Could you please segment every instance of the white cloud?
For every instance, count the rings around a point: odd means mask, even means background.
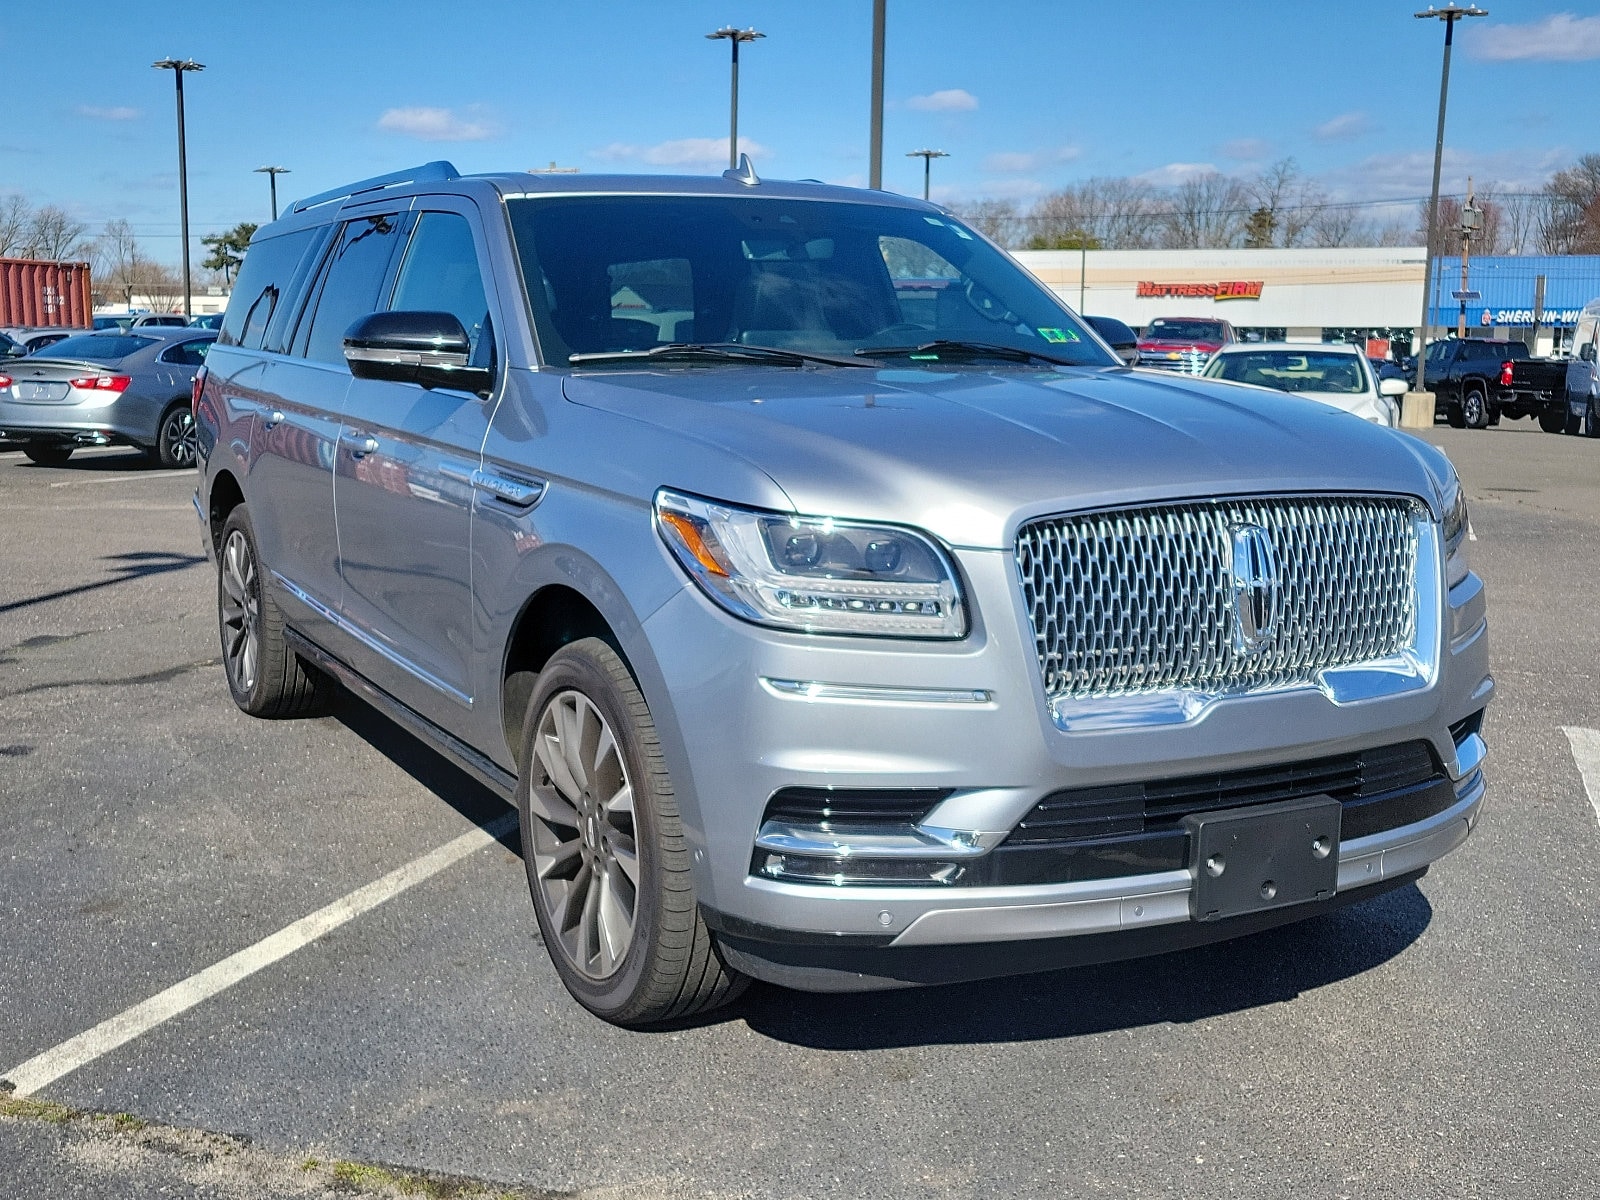
[[[984,166],[987,171],[998,173],[1018,173],[1032,171],[1040,167],[1075,161],[1081,154],[1080,148],[1075,146],[1064,146],[1047,151],[1035,153],[1019,152],[1000,152],[986,156]]]
[[[1136,178],[1158,186],[1173,186],[1199,176],[1208,175],[1218,171],[1214,163],[1190,163],[1176,162],[1139,174]]]
[[[590,157],[606,161],[643,163],[654,166],[710,168],[726,164],[728,155],[728,139],[696,137],[670,140],[650,146],[642,146],[624,143],[613,143],[589,152]],[[772,157],[771,149],[750,139],[740,137],[739,150],[756,160]]]
[[[1572,62],[1600,59],[1600,16],[1578,17],[1570,13],[1558,13],[1526,25],[1494,25],[1470,30],[1470,52],[1474,58],[1487,61],[1549,61]]]
[[[1340,141],[1356,139],[1371,131],[1373,126],[1368,115],[1360,110],[1339,115],[1316,126],[1312,133],[1320,141]]]
[[[386,109],[377,122],[378,128],[425,141],[480,141],[495,137],[495,128],[481,117],[467,118],[447,108],[417,106]]]
[[[919,111],[969,111],[977,109],[979,105],[977,98],[965,90],[957,88],[936,91],[929,94],[911,97],[906,103],[908,108]]]
[[[137,119],[142,116],[142,110],[126,106],[103,107],[84,105],[79,105],[76,110],[78,115],[92,119],[112,121],[129,121]]]
[[[1444,154],[1441,187],[1445,193],[1463,192],[1468,175],[1474,177],[1480,190],[1489,182],[1509,191],[1537,191],[1552,173],[1570,164],[1574,155],[1569,147],[1547,147],[1485,153],[1463,152],[1447,147]],[[1417,151],[1369,156],[1356,163],[1323,172],[1317,179],[1335,199],[1411,198],[1413,209],[1415,198],[1426,197],[1431,188],[1432,151]]]

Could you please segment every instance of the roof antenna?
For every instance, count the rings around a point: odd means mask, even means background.
[[[722,174],[724,178],[737,182],[746,186],[755,186],[761,182],[755,171],[748,154],[740,152],[737,168],[725,170]]]

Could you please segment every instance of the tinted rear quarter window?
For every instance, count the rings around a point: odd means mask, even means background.
[[[218,340],[222,345],[238,345],[252,349],[261,349],[272,317],[279,309],[297,266],[319,230],[314,227],[253,242],[246,255],[228,305]]]
[[[211,344],[210,338],[182,343],[170,347],[160,355],[160,362],[189,366],[202,366]]]
[[[86,334],[64,339],[48,348],[48,357],[104,362],[119,360],[155,344],[155,339],[133,336],[121,336],[97,334]]]

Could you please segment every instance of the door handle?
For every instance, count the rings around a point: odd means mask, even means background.
[[[361,433],[347,433],[341,435],[341,440],[346,444],[353,459],[359,459],[368,454],[376,452],[379,448],[378,440],[370,435]]]
[[[276,410],[270,410],[262,414],[263,425],[265,430],[270,431],[286,419],[283,412]]]

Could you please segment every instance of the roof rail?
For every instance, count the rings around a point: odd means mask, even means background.
[[[451,180],[459,177],[459,173],[452,163],[444,160],[435,160],[414,167],[335,188],[295,202],[290,209],[291,213],[299,213],[322,204],[342,200],[367,192],[409,183]]]

